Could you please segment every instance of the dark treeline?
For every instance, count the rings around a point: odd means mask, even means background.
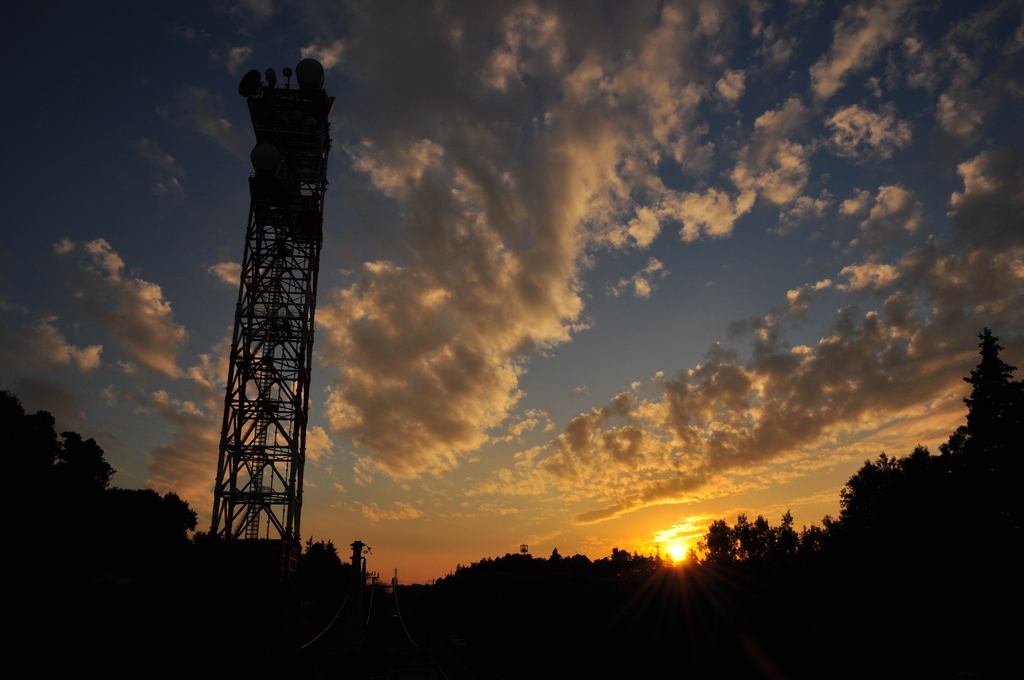
[[[518,553],[492,559],[485,558],[468,566],[458,565],[454,575],[463,577],[497,575],[536,576],[546,576],[562,574],[608,578],[630,578],[644,575],[662,567],[668,563],[659,555],[643,555],[613,548],[610,556],[593,561],[585,555],[577,554],[570,557],[562,557],[555,548],[549,558],[536,558],[529,554]]]
[[[890,457],[883,452],[876,461],[866,461],[841,492],[839,518],[825,517],[821,523],[796,532],[788,511],[779,526],[772,526],[760,515],[752,523],[742,514],[732,527],[723,519],[713,522],[700,545],[704,564],[742,564],[748,569],[778,568],[801,561],[819,561],[827,557],[853,561],[863,554],[911,563],[929,562],[942,563],[970,558],[988,561],[1011,556],[1006,538],[1020,534],[1019,484],[1024,446],[1024,382],[1011,380],[1015,368],[1000,360],[997,340],[987,328],[980,336],[981,362],[966,380],[974,388],[965,401],[968,407],[967,425],[958,428],[935,456],[921,445],[905,457]]]
[[[841,491],[839,516],[797,530],[788,511],[775,526],[763,517],[715,521],[683,567],[674,567],[660,558],[615,550],[610,557],[592,561],[582,554],[564,558],[555,551],[548,559],[512,554],[471,564],[429,587],[410,587],[404,597],[409,618],[424,630],[450,630],[459,635],[502,677],[638,673],[655,659],[668,659],[672,675],[785,678],[852,677],[950,678],[962,672],[994,677],[1017,677],[1021,595],[1019,572],[1021,439],[1024,428],[1024,383],[1011,379],[1014,368],[1000,360],[997,339],[987,329],[980,335],[981,363],[965,380],[972,385],[967,420],[934,455],[922,446],[902,457],[883,454],[862,466]]]
[[[1021,595],[1018,561],[1024,386],[1000,358],[998,340],[986,329],[981,336],[981,362],[969,376],[968,419],[935,454],[920,446],[903,457],[884,454],[862,466],[841,491],[839,516],[797,530],[788,511],[775,526],[763,517],[715,521],[682,567],[660,557],[615,549],[608,557],[511,554],[463,566],[431,585],[399,588],[403,623],[423,649],[451,649],[456,639],[464,662],[471,656],[477,677],[609,677],[651,672],[683,676],[772,678],[867,677],[952,678],[959,672],[985,673],[985,677],[1017,677]],[[351,573],[331,541],[307,539],[295,582],[285,585],[257,544],[232,546],[197,532],[195,512],[175,494],[117,488],[99,445],[72,432],[57,433],[50,413],[27,414],[15,395],[0,390],[0,420],[15,469],[23,541],[17,552],[14,649],[30,659],[33,675],[101,669],[105,677],[178,677],[186,673],[254,677],[321,677],[325,668],[343,669],[342,660],[313,664],[295,651],[333,621],[347,593]]]
[[[297,580],[282,586],[276,560],[256,550],[227,551],[223,542],[196,531],[197,513],[176,494],[113,486],[115,474],[98,443],[72,431],[57,433],[54,417],[45,410],[27,414],[16,395],[0,389],[0,427],[6,436],[7,461],[14,467],[17,535],[24,538],[12,553],[16,594],[10,612],[16,622],[11,648],[26,656],[33,676],[94,670],[106,677],[179,677],[203,666],[208,672],[245,673],[258,678],[268,639],[283,648],[296,647],[321,629],[335,615],[348,589],[350,566],[342,564],[333,542],[308,539],[299,560]],[[274,629],[255,634],[253,627]]]
[[[30,656],[34,675],[102,667],[115,676],[139,672],[137,662],[159,650],[178,649],[194,644],[195,632],[181,613],[196,605],[192,556],[195,546],[188,533],[196,529],[197,514],[176,494],[111,486],[115,473],[97,443],[74,432],[57,433],[53,416],[47,412],[26,413],[17,397],[4,389],[0,393],[0,427],[5,434],[6,457],[15,472],[16,514],[21,538],[15,553],[23,559],[12,560],[17,595],[11,611],[17,619],[13,649]]]

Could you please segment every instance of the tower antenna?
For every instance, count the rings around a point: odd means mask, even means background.
[[[256,69],[244,75],[238,93],[246,98],[257,142],[250,156],[255,171],[249,178],[251,198],[232,341],[211,528],[211,534],[227,540],[259,540],[262,523],[270,540],[281,542],[284,571],[291,573],[300,548],[300,525],[314,323],[328,154],[331,144],[328,121],[335,100],[323,91],[324,69],[319,62],[306,58],[294,69],[299,88],[278,87],[272,69],[265,84]]]

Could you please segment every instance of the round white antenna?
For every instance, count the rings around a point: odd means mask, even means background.
[[[317,60],[308,58],[299,62],[295,69],[295,74],[300,88],[306,90],[318,90],[322,88],[324,83],[324,70],[322,65]]]
[[[277,82],[277,78],[276,73],[272,68],[268,68],[265,72],[265,76],[268,83],[270,87],[275,87]]]
[[[261,143],[254,147],[250,155],[250,159],[255,170],[258,176],[276,176],[281,166],[281,153],[277,147],[268,143]]]

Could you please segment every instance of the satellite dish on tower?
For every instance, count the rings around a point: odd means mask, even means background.
[[[261,75],[258,70],[254,69],[246,73],[241,80],[238,87],[238,94],[244,97],[249,97],[253,95],[259,90],[261,83]]]
[[[317,60],[308,58],[299,62],[295,69],[295,74],[300,88],[304,90],[318,90],[322,88],[324,83],[324,70],[322,65]]]
[[[277,147],[269,143],[261,143],[254,147],[250,155],[250,159],[255,170],[258,176],[267,176],[271,177],[276,176],[281,166],[282,158],[280,151]]]

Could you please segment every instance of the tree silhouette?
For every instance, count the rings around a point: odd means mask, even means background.
[[[993,336],[990,329],[986,328],[979,334],[981,362],[964,380],[973,386],[972,395],[964,399],[969,409],[967,420],[968,433],[973,437],[983,437],[1001,432],[1014,417],[1015,398],[1018,387],[1012,380],[1012,375],[1016,368],[1007,364],[1000,359],[999,354],[1004,348],[997,344],[998,338]]]
[[[892,559],[901,559],[913,552],[917,554],[914,561],[926,554],[938,556],[945,550],[946,537],[951,522],[960,521],[951,504],[951,496],[956,496],[960,479],[952,477],[946,461],[930,454],[927,448],[918,445],[910,455],[903,457],[880,455],[876,462],[868,461],[849,480],[841,493],[841,511],[836,533],[846,549],[857,552],[869,549],[885,553]],[[914,522],[915,517],[928,517],[927,522]]]
[[[314,542],[310,536],[305,545],[305,549],[299,560],[298,587],[301,598],[317,611],[313,618],[333,615],[347,591],[351,566],[342,562],[336,547],[331,540]]]
[[[793,527],[794,522],[791,511],[787,510],[787,512],[783,515],[780,526],[775,529],[775,549],[777,554],[781,557],[786,558],[796,554],[800,542],[799,537]]]
[[[27,414],[18,398],[6,390],[0,390],[0,423],[6,443],[5,447],[9,453],[7,459],[13,465],[16,479],[26,489],[43,482],[52,471],[60,453],[61,446],[56,434],[54,417],[46,411],[40,411],[34,414]]]
[[[968,408],[967,424],[959,428],[941,448],[943,453],[985,452],[990,451],[996,455],[1004,453],[1024,427],[1024,383],[1011,380],[1016,367],[1004,363],[998,354],[1004,349],[989,329],[985,328],[979,335],[981,362],[964,380],[973,386],[971,395],[963,399]]]
[[[79,502],[83,496],[94,496],[107,488],[114,473],[113,468],[106,462],[102,448],[92,439],[83,440],[80,434],[73,432],[63,432],[58,440],[55,428],[55,420],[49,412],[39,411],[34,414],[26,413],[19,399],[7,390],[0,390],[0,427],[4,433],[10,455],[9,459],[14,466],[16,477],[24,490],[47,488],[47,502],[53,502],[54,496],[71,495]]]
[[[707,534],[698,543],[699,550],[705,554],[705,561],[716,563],[728,563],[736,559],[736,549],[733,532],[726,520],[715,520],[709,525]]]
[[[97,493],[106,490],[114,473],[113,468],[106,462],[102,448],[93,439],[83,440],[80,434],[73,432],[62,432],[61,436],[63,441],[57,460],[52,470],[57,485],[68,492],[81,493]]]
[[[709,525],[708,532],[698,544],[698,548],[703,554],[702,562],[722,564],[737,562],[751,565],[755,564],[771,568],[789,562],[805,545],[810,549],[818,549],[823,530],[817,527],[804,531],[804,536],[798,535],[793,526],[794,522],[791,512],[787,510],[778,526],[772,526],[762,514],[751,523],[745,514],[740,514],[734,527],[730,527],[726,520],[715,520]]]
[[[21,496],[24,523],[21,528],[31,550],[22,551],[31,557],[21,569],[21,601],[14,612],[25,631],[50,631],[60,637],[65,659],[74,659],[74,672],[95,668],[118,678],[133,662],[160,658],[164,673],[179,676],[166,668],[193,642],[191,618],[201,604],[196,597],[199,576],[204,570],[195,563],[195,546],[187,534],[196,527],[196,513],[174,493],[109,488],[115,472],[97,442],[72,431],[57,434],[54,417],[46,411],[27,414],[18,398],[7,390],[0,390],[0,427],[4,433],[7,458],[15,468],[15,487]]]
[[[102,546],[99,564],[107,573],[150,582],[167,578],[178,566],[190,546],[188,532],[196,530],[197,513],[175,494],[168,492],[162,496],[153,490],[111,488],[102,493],[99,512],[95,518],[102,526],[102,535],[97,542]]]

